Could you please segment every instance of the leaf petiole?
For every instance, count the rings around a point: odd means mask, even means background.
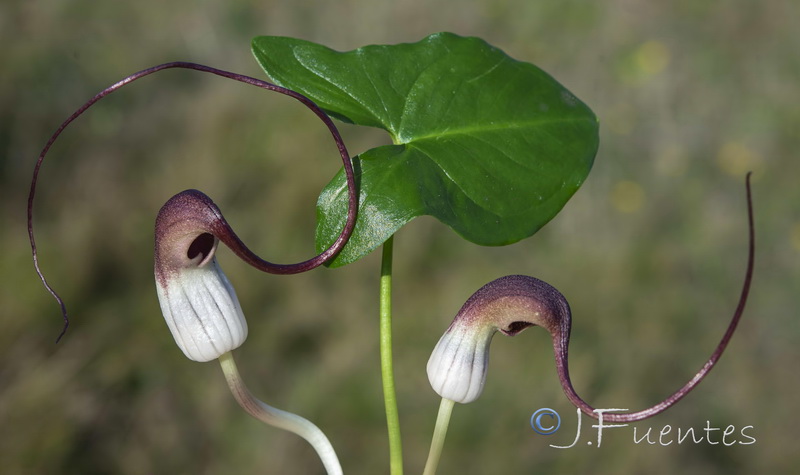
[[[388,432],[390,455],[390,474],[395,475],[402,475],[403,471],[402,446],[393,370],[392,347],[392,320],[391,297],[392,269],[393,235],[383,245],[379,294],[380,302],[379,308],[380,320],[379,324],[381,372]]]

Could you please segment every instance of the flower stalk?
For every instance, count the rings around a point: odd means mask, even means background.
[[[446,398],[442,398],[440,404],[430,448],[429,453],[424,470],[423,475],[435,475],[442,451],[455,401]]]
[[[269,425],[295,433],[307,441],[316,451],[329,475],[339,475],[343,473],[339,460],[330,442],[323,432],[314,424],[301,416],[272,407],[255,397],[246,386],[240,375],[232,353],[228,352],[221,355],[219,359],[222,369],[231,392],[239,405],[250,415]]]

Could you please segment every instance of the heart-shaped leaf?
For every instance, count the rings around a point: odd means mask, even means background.
[[[338,266],[353,262],[375,249],[412,218],[432,214],[467,240],[483,245],[506,245],[530,236],[555,216],[579,187],[590,171],[598,145],[598,123],[592,111],[549,75],[530,63],[517,61],[482,40],[440,32],[413,44],[367,46],[350,52],[339,52],[307,41],[281,37],[258,37],[253,40],[253,53],[273,81],[308,96],[335,117],[357,124],[383,128],[390,134],[395,144],[371,149],[355,159],[360,191],[359,218],[351,239],[331,265]],[[341,171],[323,190],[318,201],[317,248],[324,249],[340,234],[347,212],[346,182]]]

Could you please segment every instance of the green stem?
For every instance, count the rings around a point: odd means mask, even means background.
[[[244,383],[240,375],[232,353],[228,352],[220,356],[219,360],[232,394],[241,407],[252,416],[270,425],[295,433],[309,442],[318,454],[326,470],[329,475],[342,475],[342,469],[336,454],[327,437],[318,427],[306,419],[295,414],[272,407],[253,396]]]
[[[438,464],[447,432],[452,411],[454,404],[453,400],[442,398],[439,409],[429,453],[423,475],[435,475]]]
[[[380,348],[381,370],[389,442],[390,458],[390,475],[402,475],[403,471],[402,446],[396,396],[393,371],[392,350],[392,323],[391,300],[392,264],[393,236],[383,244],[380,285]]]

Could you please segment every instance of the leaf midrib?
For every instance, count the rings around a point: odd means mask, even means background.
[[[564,118],[560,119],[530,120],[521,122],[494,124],[490,126],[474,127],[465,127],[453,129],[448,129],[424,135],[413,137],[405,142],[402,133],[397,134],[395,143],[398,145],[410,145],[416,142],[427,140],[433,140],[450,136],[471,135],[486,132],[514,129],[525,129],[543,125],[570,122],[592,122],[587,118]]]

